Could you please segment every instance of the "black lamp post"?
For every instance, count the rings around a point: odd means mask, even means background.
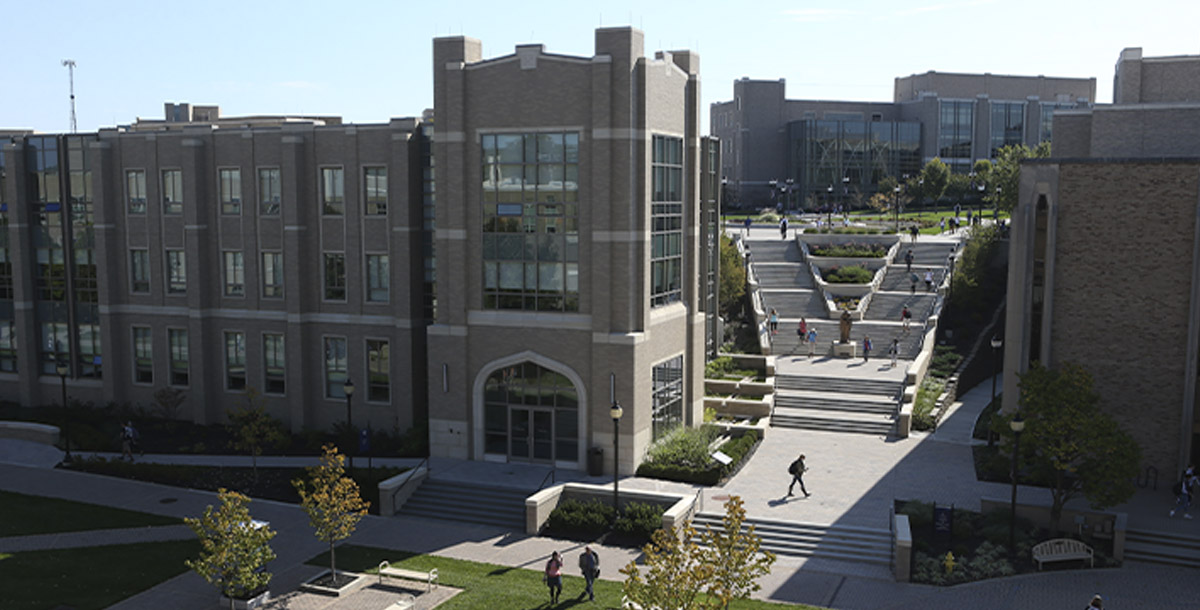
[[[998,212],[1002,190],[1002,187],[998,185],[995,190],[995,199],[993,203],[993,219],[996,220],[998,219]]]
[[[899,207],[898,200],[901,189],[899,183],[893,188],[894,197],[893,208],[895,221],[894,224],[894,229],[898,234],[899,230]]]
[[[347,421],[346,421],[349,439],[346,449],[350,473],[353,474],[353,447],[356,437],[352,424],[352,405],[351,401],[355,390],[354,382],[348,377],[343,385],[343,390],[346,397]]]
[[[848,187],[850,182],[850,178],[848,175],[844,175],[842,180],[843,186],[843,192],[841,200],[842,210],[844,214],[848,212],[848,205],[846,204],[846,200],[848,196]]]
[[[1015,566],[1016,561],[1015,550],[1015,527],[1018,471],[1019,440],[1025,424],[1019,411],[1010,422],[1010,427],[1014,434],[1014,441],[1012,455],[1012,467],[1011,478],[1012,482],[1011,513],[1009,539],[1009,549],[1010,559]]]
[[[62,399],[64,430],[64,434],[65,454],[63,460],[64,463],[70,463],[73,459],[71,453],[69,427],[70,418],[67,406],[67,398],[66,379],[71,369],[64,360],[59,359],[56,365],[56,372],[60,376]]]
[[[614,425],[614,461],[613,484],[613,492],[614,522],[619,514],[619,489],[618,485],[619,469],[619,422],[623,414],[623,410],[618,401],[614,400],[610,412]]]
[[[832,196],[833,188],[831,183],[827,188],[826,206],[827,212],[827,219],[828,227],[832,232],[832,207],[830,201]]]
[[[788,178],[785,182],[785,201],[784,210],[786,214],[791,208],[791,193],[793,189],[794,180],[792,178]]]
[[[998,336],[993,336],[990,342],[993,352],[994,374],[992,379],[991,398],[991,404],[994,405],[996,398],[996,379],[1000,371],[1000,363],[998,355],[998,351],[1002,346],[1003,342]],[[988,437],[988,443],[989,447],[994,446],[994,434],[989,426]]]
[[[776,210],[779,211],[779,206],[777,193],[776,188],[778,184],[778,181],[773,179],[773,180],[768,181],[770,196]]]

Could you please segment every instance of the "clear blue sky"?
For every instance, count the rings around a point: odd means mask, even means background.
[[[652,2],[481,2],[473,0],[439,0],[420,2],[266,2],[261,0],[181,2],[0,0],[0,39],[6,54],[0,65],[0,128],[29,128],[48,133],[69,130],[68,75],[60,60],[74,58],[79,131],[133,122],[137,117],[161,118],[163,101],[221,105],[223,114],[334,114],[353,122],[382,122],[392,117],[417,116],[431,104],[431,38],[461,34],[482,39],[485,58],[509,54],[517,43],[540,42],[551,52],[591,56],[596,26],[632,25],[645,31],[647,51],[688,48],[700,52],[705,132],[708,103],[729,99],[735,78],[786,79],[788,98],[890,101],[894,78],[930,70],[1098,78],[1098,102],[1110,102],[1114,63],[1123,47],[1142,46],[1147,56],[1200,54],[1200,3],[1196,0],[1073,0],[862,0]]]

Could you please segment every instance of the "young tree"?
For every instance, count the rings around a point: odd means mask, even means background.
[[[734,599],[744,599],[760,589],[757,579],[769,573],[776,558],[773,553],[760,551],[761,539],[756,533],[754,524],[743,533],[742,528],[745,517],[744,503],[739,496],[733,496],[724,504],[726,511],[721,530],[707,527],[701,538],[700,544],[703,549],[704,565],[711,566],[712,571],[707,581],[706,592],[711,606],[725,610]]]
[[[922,196],[930,198],[934,207],[945,192],[950,180],[950,171],[948,166],[937,157],[926,163],[921,172],[919,180],[923,181]]]
[[[361,498],[357,483],[344,475],[343,458],[333,444],[326,444],[320,465],[307,469],[310,478],[307,482],[299,478],[291,482],[301,497],[301,506],[308,515],[317,538],[329,544],[332,579],[337,582],[334,544],[352,535],[357,524],[367,512],[369,504]]]
[[[632,562],[619,571],[627,577],[623,589],[627,599],[643,608],[667,608],[685,610],[724,610],[735,599],[744,599],[761,587],[755,580],[769,572],[776,556],[768,552],[760,552],[761,539],[751,526],[745,533],[741,529],[746,514],[740,497],[734,496],[725,505],[726,512],[721,529],[708,528],[699,536],[690,523],[684,523],[681,532],[657,530],[652,537],[652,542],[643,548],[646,573],[644,580],[636,563]]]
[[[261,569],[276,557],[268,542],[277,534],[264,524],[252,521],[248,508],[249,498],[239,493],[221,488],[219,492],[220,507],[216,509],[210,504],[201,518],[184,518],[185,522],[196,534],[201,544],[201,554],[196,560],[185,560],[185,565],[197,573],[229,599],[232,610],[235,599],[245,599],[254,595],[269,584],[272,574]]]
[[[728,321],[738,316],[743,304],[746,282],[744,262],[731,238],[723,234],[720,237],[719,301],[719,314]]]
[[[264,400],[259,392],[252,387],[247,387],[245,393],[245,404],[241,408],[227,410],[228,424],[233,436],[231,444],[235,449],[249,453],[252,459],[254,481],[257,481],[257,459],[266,445],[279,445],[286,437],[281,422],[266,412]]]
[[[995,162],[991,168],[988,192],[984,200],[993,205],[997,205],[1001,210],[1010,211],[1014,208],[1018,199],[1020,168],[1021,161],[1031,158],[1045,158],[1050,156],[1051,151],[1050,142],[1042,142],[1032,149],[1024,145],[1012,145],[1004,147],[998,150]]]
[[[1035,362],[1020,378],[1020,412],[1026,422],[1019,459],[1035,476],[1049,481],[1052,494],[1051,526],[1056,532],[1064,504],[1081,493],[1095,509],[1104,509],[1121,503],[1132,497],[1141,457],[1141,447],[1097,406],[1099,396],[1093,389],[1091,376],[1079,365],[1064,362],[1058,369],[1049,369]],[[1013,416],[1006,416],[1001,430],[1006,431]]]

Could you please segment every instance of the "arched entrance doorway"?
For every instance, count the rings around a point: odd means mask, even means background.
[[[498,367],[486,376],[483,386],[483,448],[486,459],[502,458],[508,461],[541,463],[578,462],[581,431],[580,420],[581,396],[576,384],[566,375],[529,360]]]

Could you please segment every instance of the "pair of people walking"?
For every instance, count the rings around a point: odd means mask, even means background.
[[[580,555],[578,561],[579,568],[585,580],[585,589],[579,597],[587,596],[590,601],[594,601],[594,583],[600,572],[600,561],[598,555],[588,545]],[[548,585],[550,596],[550,601],[553,605],[558,603],[562,588],[562,576],[563,560],[558,551],[554,551],[544,569],[544,582]]]

